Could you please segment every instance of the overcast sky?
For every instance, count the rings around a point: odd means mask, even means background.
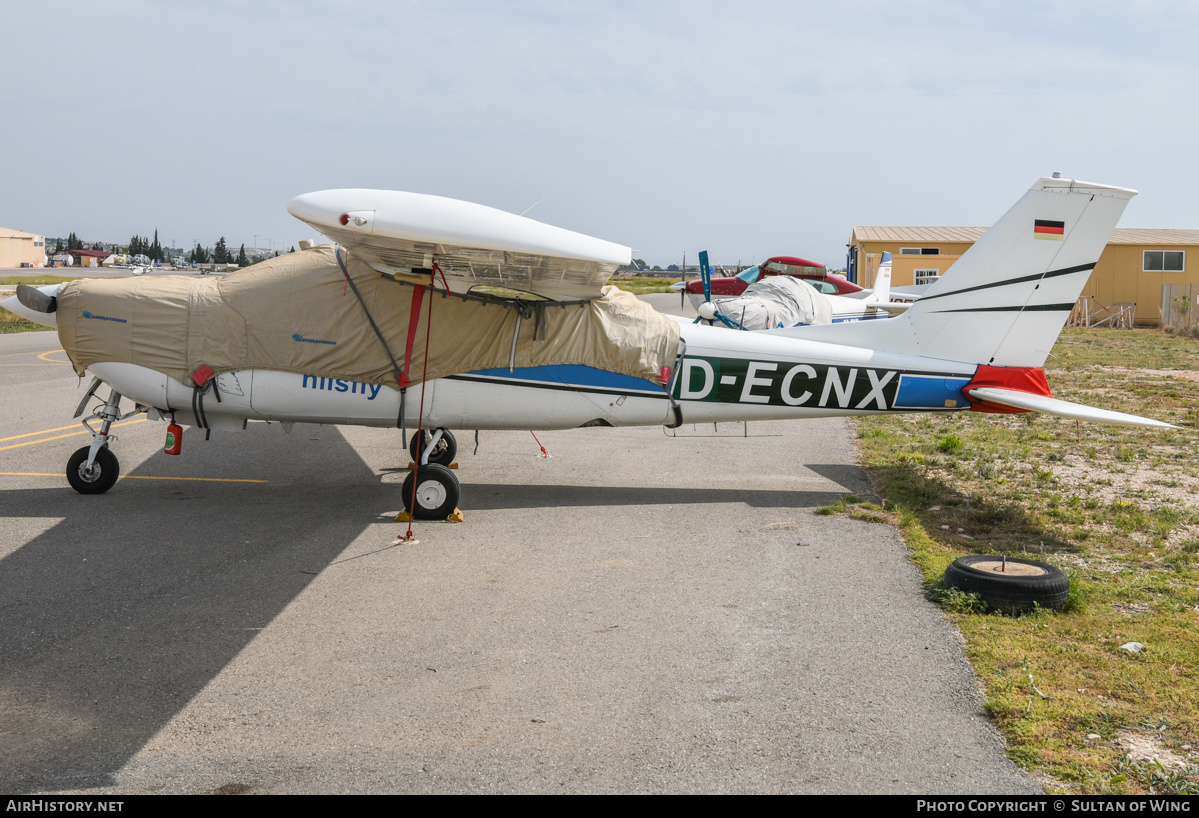
[[[519,213],[541,198],[528,217],[631,246],[642,259],[664,265],[707,248],[722,263],[791,253],[840,266],[853,225],[990,225],[1037,177],[1053,173],[1139,189],[1121,226],[1198,228],[1196,169],[1199,5],[1181,2],[605,2],[67,2],[0,2],[5,38],[4,162],[0,225],[46,235],[126,242],[134,234],[191,242],[289,246],[313,234],[285,211],[296,194],[335,187],[374,187],[452,196]]]

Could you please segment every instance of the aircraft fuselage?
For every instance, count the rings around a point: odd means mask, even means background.
[[[882,353],[874,350],[688,324],[683,327],[685,351],[671,392],[685,422],[747,421],[904,411],[949,411],[969,407],[962,390],[977,368],[973,365]],[[480,370],[429,381],[425,386],[423,423],[427,426],[463,429],[563,429],[589,425],[612,426],[658,425],[674,420],[670,397],[659,383],[583,366],[547,366],[530,368]],[[212,429],[241,429],[245,420],[324,423],[390,427],[398,425],[401,393],[392,387],[308,374],[256,369],[221,373],[216,379],[221,401],[209,394],[203,412]],[[93,364],[92,372],[129,399],[150,407],[173,411],[180,422],[194,426],[193,388],[151,369],[127,363]],[[407,425],[416,426],[422,387],[418,384],[408,389],[405,410]]]

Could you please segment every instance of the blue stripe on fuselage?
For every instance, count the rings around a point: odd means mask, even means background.
[[[874,320],[881,320],[894,317],[888,314],[884,314],[862,313],[863,314],[851,314],[836,316],[833,317],[831,323],[835,324],[839,323],[856,322]],[[792,326],[810,326],[800,322]],[[773,328],[784,328],[780,322],[779,326]]]
[[[834,316],[832,323],[855,322],[869,320],[880,320],[892,317],[888,314],[876,314],[864,313],[852,315]]]
[[[969,377],[926,376],[907,374],[902,374],[892,409],[935,409],[964,407],[969,404],[961,390],[971,381]]]
[[[583,365],[554,365],[548,366],[509,369],[501,368],[478,370],[463,374],[508,380],[520,380],[598,388],[626,392],[640,391],[661,394],[664,388],[655,382]]]

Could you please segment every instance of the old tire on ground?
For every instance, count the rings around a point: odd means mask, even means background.
[[[402,499],[405,510],[412,510],[414,519],[433,520],[444,520],[456,509],[460,496],[460,484],[453,472],[441,465],[427,464],[408,474],[402,486]],[[414,479],[415,481],[415,508],[413,509],[413,497]]]
[[[455,460],[457,448],[455,436],[448,430],[443,430],[443,434],[437,445],[430,454],[428,463],[447,467]],[[423,436],[425,445],[432,437],[432,433],[426,430],[422,433],[414,432],[409,444],[410,454],[413,461],[419,463],[420,450],[422,446],[418,444],[418,436]]]
[[[1059,569],[1043,562],[1011,557],[1006,557],[1006,572],[1003,568],[1004,557],[991,555],[969,555],[956,559],[945,572],[944,586],[969,593],[977,593],[990,609],[1010,614],[1024,613],[1039,607],[1060,610],[1066,603],[1069,593],[1069,577]]]
[[[86,446],[76,451],[67,462],[66,475],[71,487],[81,494],[98,494],[106,492],[115,484],[119,475],[119,463],[117,458],[106,446],[98,450],[96,457],[90,470],[85,467],[90,448]]]

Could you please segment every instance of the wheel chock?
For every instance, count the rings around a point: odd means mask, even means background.
[[[445,522],[457,523],[465,521],[464,515],[460,508],[456,508],[451,514],[445,518]],[[395,518],[395,522],[410,522],[411,518],[407,510],[403,510]]]
[[[457,470],[459,468],[459,464],[456,462],[454,462],[445,467],[453,470]],[[407,470],[411,471],[416,468],[416,463],[411,461],[407,465]]]

